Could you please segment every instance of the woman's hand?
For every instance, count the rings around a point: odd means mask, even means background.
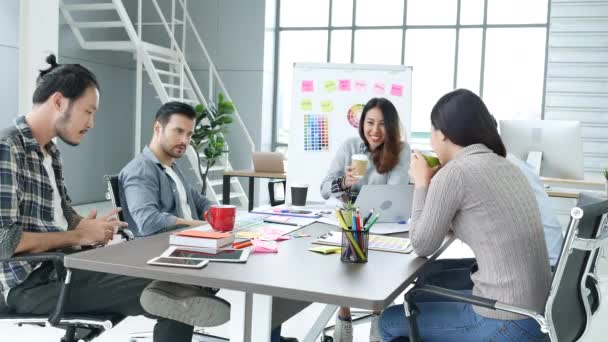
[[[438,170],[440,166],[439,165],[431,168],[426,161],[419,151],[415,150],[411,158],[409,173],[410,177],[414,180],[415,188],[424,187],[428,187],[432,178]]]
[[[360,178],[355,175],[355,170],[352,166],[348,166],[345,171],[345,174],[343,183],[343,187],[347,189],[351,188],[353,185],[359,182]]]

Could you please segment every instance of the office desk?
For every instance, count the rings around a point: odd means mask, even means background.
[[[231,170],[227,171],[224,171],[223,178],[223,187],[222,204],[230,204],[230,181],[232,177],[249,177],[248,202],[248,211],[252,211],[254,203],[254,182],[255,178],[283,179],[286,179],[286,173],[280,173],[258,172],[253,170]]]
[[[447,237],[441,249],[431,259],[419,258],[412,254],[405,254],[370,251],[368,264],[349,264],[340,262],[339,254],[322,255],[308,251],[312,239],[338,227],[320,223],[315,223],[301,229],[312,237],[299,238],[280,242],[278,254],[252,254],[246,264],[209,263],[205,268],[198,270],[147,265],[146,261],[161,254],[168,246],[168,233],[148,237],[125,243],[65,256],[65,267],[137,277],[226,289],[242,292],[242,305],[231,305],[231,341],[268,341],[273,320],[273,310],[278,309],[280,300],[293,300],[297,303],[312,303],[316,302],[372,310],[381,310],[387,306],[412,283],[428,262],[441,253],[454,240],[451,235]],[[303,309],[306,305],[299,305],[296,311],[292,305],[290,316]]]

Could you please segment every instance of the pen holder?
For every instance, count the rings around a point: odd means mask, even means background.
[[[366,263],[368,260],[368,253],[369,231],[361,231],[343,230],[342,233],[341,256],[341,261],[349,263]]]

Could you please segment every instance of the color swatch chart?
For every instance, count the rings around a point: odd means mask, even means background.
[[[328,120],[327,115],[320,115],[306,114],[304,117],[304,151],[329,151],[329,143]]]

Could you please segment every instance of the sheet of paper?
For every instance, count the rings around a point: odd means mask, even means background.
[[[405,232],[409,232],[409,224],[389,223],[375,223],[370,229],[370,234],[378,234],[382,235],[398,233]]]

